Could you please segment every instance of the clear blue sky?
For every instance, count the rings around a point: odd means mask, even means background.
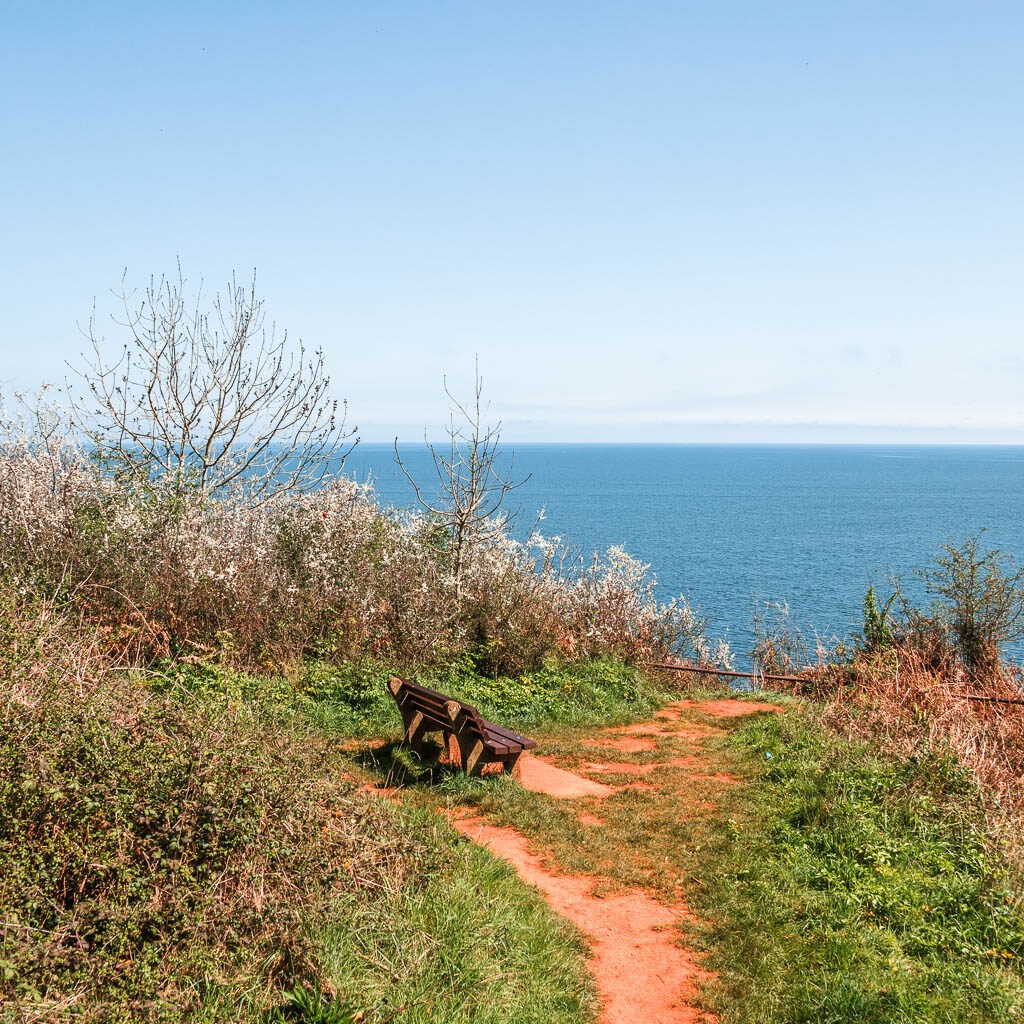
[[[464,390],[478,352],[494,411],[518,440],[943,440],[1024,442],[1024,69],[1024,4],[983,2],[513,3],[7,3],[0,35],[0,231],[0,379],[7,389],[60,379],[82,345],[75,322],[114,307],[108,289],[170,270],[179,254],[189,275],[212,286],[254,267],[273,319],[310,345],[323,345],[336,387],[368,440],[414,435],[444,418],[443,372]]]

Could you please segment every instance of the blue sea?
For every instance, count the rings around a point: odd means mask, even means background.
[[[997,446],[521,444],[505,446],[515,453],[516,470],[531,477],[511,498],[524,509],[518,531],[528,533],[543,508],[542,534],[561,537],[587,552],[618,545],[652,566],[661,600],[682,593],[711,618],[715,632],[725,632],[734,650],[742,655],[753,644],[752,617],[756,601],[787,601],[792,615],[808,635],[847,635],[861,623],[861,603],[869,584],[886,596],[890,573],[902,575],[912,596],[925,596],[912,570],[927,565],[941,543],[985,530],[984,545],[1024,560],[1024,447]],[[395,465],[391,446],[363,443],[349,457],[344,470],[362,480],[371,475],[381,501],[401,507],[414,503],[413,490]],[[402,454],[414,474],[429,487],[433,470],[423,446],[405,446]]]

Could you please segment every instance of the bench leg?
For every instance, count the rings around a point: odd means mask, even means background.
[[[443,735],[444,754],[443,761],[447,766],[458,768],[462,767],[462,754],[458,739],[455,733],[451,731],[445,731]]]
[[[482,756],[477,765],[477,774],[484,776],[507,774],[518,780],[520,776],[520,754],[498,755],[487,761]]]
[[[424,719],[422,713],[402,710],[404,733],[404,740],[417,756],[421,755],[423,751]]]
[[[517,780],[520,776],[520,763],[521,753],[488,757],[482,742],[466,730],[463,734],[453,733],[449,738],[450,764],[461,765],[468,775],[479,776],[507,773]]]
[[[400,678],[392,676],[389,681],[388,687],[398,705],[403,721],[404,742],[419,756],[423,749],[424,721],[422,713],[405,707],[404,681]]]
[[[460,764],[467,775],[479,775],[485,764],[483,760],[484,746],[481,740],[475,735],[459,704],[453,701],[448,703],[446,707],[452,727],[448,740],[450,763]]]
[[[456,741],[459,747],[462,766],[467,775],[479,777],[485,764],[483,757],[484,748],[482,742],[470,733],[468,729],[464,733],[456,736]]]
[[[504,756],[501,760],[503,770],[509,774],[518,781],[521,776],[521,765],[522,751],[516,753]]]

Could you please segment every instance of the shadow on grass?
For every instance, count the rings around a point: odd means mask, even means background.
[[[504,776],[468,777],[461,768],[444,763],[440,759],[443,749],[437,742],[425,740],[422,755],[417,755],[401,741],[391,741],[353,753],[356,762],[376,777],[376,787],[382,789],[419,789],[452,796],[485,792],[504,782]]]

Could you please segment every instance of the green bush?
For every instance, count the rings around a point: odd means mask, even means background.
[[[862,637],[864,645],[868,650],[884,650],[890,648],[895,641],[890,614],[891,609],[900,594],[896,591],[880,606],[873,586],[869,586],[863,601],[863,624]]]
[[[964,540],[959,544],[945,543],[935,557],[933,568],[918,572],[936,601],[935,613],[940,622],[949,628],[962,661],[969,668],[988,675],[998,667],[1001,646],[1024,635],[1024,567],[1018,567],[1009,556],[997,550],[981,550],[979,534]]]
[[[539,670],[516,677],[501,676],[494,678],[477,673],[468,660],[453,663],[445,669],[419,677],[418,681],[475,705],[485,717],[502,723],[527,728],[548,724],[577,724],[636,718],[653,711],[665,698],[638,670],[608,657],[567,664],[548,662]]]
[[[481,675],[472,656],[467,655],[446,665],[414,671],[373,661],[340,663],[314,662],[302,666],[293,676],[255,676],[211,663],[164,665],[159,688],[191,694],[206,700],[267,702],[301,713],[316,725],[347,736],[382,736],[401,730],[401,719],[386,684],[392,674],[412,677],[421,684],[475,705],[485,717],[513,727],[536,728],[546,723],[577,724],[632,719],[650,713],[669,696],[651,683],[640,670],[612,659],[596,659],[567,664],[548,662],[538,671],[515,677]]]
[[[430,863],[432,849],[380,802],[355,791],[329,750],[274,719],[272,713],[226,701],[201,704],[146,693],[137,683],[108,676],[92,683],[59,679],[36,686],[0,703],[0,916],[6,924],[0,991],[24,1004],[58,1006],[69,999],[109,1020],[156,1019],[183,1013],[209,998],[211,985],[247,999],[271,986],[315,977],[316,965],[307,936],[310,925],[327,914],[334,899],[356,892],[390,891]]]

